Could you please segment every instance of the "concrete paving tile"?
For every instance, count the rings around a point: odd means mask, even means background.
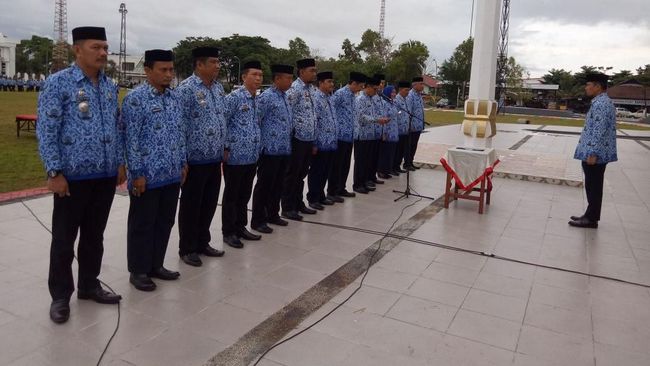
[[[254,312],[232,305],[224,303],[218,303],[204,309],[200,312],[192,315],[181,324],[170,330],[175,332],[180,331],[185,331],[202,335],[202,338],[206,338],[214,340],[226,345],[230,345],[267,317],[263,314]]]
[[[453,265],[437,262],[432,262],[429,266],[421,275],[423,277],[440,281],[456,284],[467,287],[472,286],[479,274],[479,271]]]
[[[442,332],[446,332],[458,309],[457,307],[447,305],[405,295],[404,294],[386,314],[387,317],[413,324],[419,326],[436,330]]]
[[[454,335],[508,350],[514,351],[516,347],[520,329],[521,323],[474,312],[466,310],[460,310],[451,324],[448,333]]]
[[[351,298],[345,304],[346,306],[360,311],[373,313],[379,315],[384,315],[397,301],[402,295],[402,293],[390,291],[383,289],[365,285]],[[352,284],[335,296],[331,301],[337,303],[337,304],[342,302],[357,288],[357,284]]]
[[[227,347],[226,345],[182,327],[178,327],[170,329],[155,337],[139,347],[120,356],[121,359],[135,365],[141,366],[174,365],[199,365],[203,364],[211,357]],[[191,347],[186,346],[191,339]]]
[[[532,283],[528,281],[496,274],[482,272],[478,277],[476,282],[473,287],[473,288],[507,296],[523,299],[527,299],[529,296]]]
[[[461,286],[449,283],[423,278],[419,278],[415,282],[408,290],[406,293],[411,296],[417,297],[457,307],[462,304],[469,291],[468,287]]]
[[[527,301],[523,299],[501,295],[480,290],[475,289],[471,289],[461,308],[517,322],[522,322],[526,309]]]
[[[541,359],[555,362],[561,365],[587,365],[592,366],[594,362],[593,341],[590,339],[578,338],[538,328],[531,326],[523,325],[519,341],[516,352]]]
[[[543,304],[533,303],[528,304],[524,321],[525,324],[540,328],[575,337],[579,337],[587,339],[591,339],[592,331],[591,314],[583,312],[568,310]]]

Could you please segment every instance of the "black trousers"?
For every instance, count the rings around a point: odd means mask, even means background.
[[[410,145],[407,149],[405,155],[405,163],[404,161],[405,166],[412,166],[413,164],[414,157],[416,153],[419,140],[421,132],[410,132]]]
[[[332,162],[336,154],[336,151],[321,151],[319,150],[317,154],[313,156],[313,158],[309,172],[308,179],[308,192],[307,196],[308,202],[320,202],[326,198],[325,192],[325,188],[330,172],[332,166]]]
[[[313,142],[307,142],[299,140],[294,137],[292,140],[292,152],[284,181],[282,197],[282,211],[296,211],[304,204],[303,200],[304,180],[308,173],[312,157],[313,146]]]
[[[353,188],[360,188],[365,187],[366,183],[370,178],[368,173],[369,171],[371,148],[372,141],[368,140],[356,140],[354,143],[354,154],[355,160],[354,169]]]
[[[74,258],[74,243],[79,232],[79,241],[77,251],[78,265],[78,289],[82,291],[91,291],[100,286],[98,279],[103,255],[103,235],[115,193],[116,177],[68,182],[71,195],[62,198],[54,194],[54,201],[52,221],[52,235],[48,283],[49,290],[53,300],[69,299],[74,291],[74,282],[72,270],[72,262]]]
[[[335,196],[340,194],[346,190],[346,185],[349,174],[351,162],[351,158],[353,147],[353,142],[346,142],[339,140],[338,143],[338,147],[332,159],[332,168],[331,168],[328,180],[327,191],[328,195]]]
[[[210,164],[196,164],[190,165],[185,183],[182,188],[178,218],[179,236],[179,255],[182,256],[191,253],[198,253],[208,246],[211,240],[210,227],[217,207],[221,181],[221,163],[212,163]]]
[[[247,212],[247,205],[251,197],[254,179],[256,172],[256,164],[240,165],[232,165],[224,164],[224,176],[225,184],[222,203],[222,232],[224,236],[236,235],[248,225]]]
[[[253,210],[251,222],[252,226],[255,227],[265,224],[271,219],[278,218],[280,209],[280,202],[282,195],[283,185],[290,156],[261,155],[258,162],[257,175],[257,181],[254,188],[252,206]]]
[[[584,182],[588,204],[587,210],[584,215],[591,221],[600,221],[604,181],[604,176],[607,164],[601,164],[589,165],[583,161],[582,166],[585,176],[585,182]]]
[[[163,266],[165,256],[170,236],[174,223],[179,199],[180,183],[175,183],[147,190],[138,197],[130,193],[130,203],[127,228],[127,255],[129,272],[136,274],[146,274]]]
[[[372,180],[376,179],[376,173],[378,172],[379,156],[379,150],[381,140],[372,140],[370,146],[369,160],[368,167],[367,180]]]
[[[393,169],[393,161],[398,142],[381,141],[379,148],[379,154],[378,171],[384,174],[389,174]]]
[[[395,170],[399,170],[403,161],[405,157],[405,153],[407,150],[409,139],[409,135],[400,135],[395,151],[395,156],[394,154],[392,169]]]

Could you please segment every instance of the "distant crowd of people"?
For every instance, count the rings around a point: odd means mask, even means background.
[[[4,76],[0,76],[0,91],[35,92],[40,91],[45,81],[32,79],[25,80],[21,78],[11,78]]]

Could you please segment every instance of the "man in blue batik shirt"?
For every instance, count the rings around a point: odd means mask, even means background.
[[[75,64],[50,76],[39,96],[37,133],[40,155],[48,175],[47,186],[54,194],[48,287],[53,301],[50,308],[50,319],[56,323],[67,322],[70,312],[69,301],[74,289],[72,266],[75,239],[81,230],[78,247],[78,299],[91,299],[99,303],[118,303],[122,297],[103,290],[97,278],[100,273],[103,253],[103,233],[106,226],[116,187],[125,181],[124,156],[122,133],[118,124],[118,94],[116,85],[101,71],[106,64],[108,47],[104,28],[92,27],[79,27],[72,30]]]
[[[333,108],[331,103],[330,96],[334,88],[333,72],[321,72],[317,74],[318,89],[315,94],[314,102],[317,119],[316,122],[316,127],[318,134],[316,142],[317,152],[313,158],[308,177],[308,190],[307,199],[311,208],[319,210],[323,210],[325,205],[333,205],[334,201],[326,197],[324,189],[328,178],[332,160],[337,150],[337,124]]]
[[[222,257],[225,251],[216,249],[211,246],[210,226],[216,210],[221,182],[221,165],[223,158],[226,133],[225,108],[225,94],[222,86],[217,80],[220,68],[218,48],[212,47],[199,47],[192,50],[194,69],[193,75],[183,81],[176,90],[181,104],[186,140],[188,167],[188,173],[186,181],[182,188],[178,217],[179,239],[179,255],[186,264],[197,267],[202,265],[199,254],[211,257]]]
[[[336,91],[332,97],[331,102],[335,112],[335,115],[338,126],[338,137],[336,154],[333,159],[332,166],[328,180],[327,192],[330,199],[336,202],[343,202],[343,197],[354,197],[355,193],[346,190],[346,186],[350,168],[351,158],[353,148],[355,121],[355,102],[356,94],[363,89],[367,77],[363,74],[358,72],[350,72],[348,85]]]
[[[224,172],[225,188],[224,186],[222,213],[222,230],[224,243],[234,248],[243,248],[243,244],[240,239],[251,240],[260,240],[261,236],[250,232],[245,228],[248,223],[247,206],[251,196],[260,149],[260,131],[256,95],[257,90],[261,85],[263,77],[262,67],[259,61],[244,62],[242,74],[243,87],[234,91],[226,97],[226,111],[227,133]]]
[[[287,93],[288,102],[293,114],[293,125],[292,152],[284,183],[282,197],[282,215],[286,218],[293,220],[303,220],[299,212],[306,214],[315,214],[317,211],[305,206],[303,200],[304,180],[308,173],[312,155],[317,152],[316,142],[317,138],[316,119],[314,99],[317,90],[312,84],[316,79],[317,71],[314,59],[302,59],[297,62],[298,76]]]
[[[370,145],[371,152],[370,153],[370,169],[371,173],[367,185],[374,188],[378,184],[384,184],[384,181],[377,178],[378,167],[379,163],[380,147],[385,131],[385,125],[375,124],[375,138]],[[382,117],[388,117],[386,113],[387,108],[386,107],[387,102],[382,97],[386,76],[383,74],[375,74],[373,77],[379,81],[379,84],[377,85],[376,92],[373,98],[377,109],[377,113]]]
[[[292,115],[286,96],[286,91],[290,88],[293,81],[294,66],[284,65],[271,65],[273,85],[262,93],[257,99],[258,114],[260,119],[261,139],[261,151],[257,171],[257,181],[253,193],[251,226],[254,230],[264,233],[272,233],[273,229],[267,225],[271,224],[281,226],[287,226],[288,222],[280,218],[280,203],[284,177],[291,153]]]
[[[416,153],[420,135],[424,128],[424,106],[422,98],[422,93],[424,88],[423,77],[414,77],[412,83],[412,88],[406,98],[407,109],[410,113],[410,146],[406,149],[404,161],[404,169],[412,171],[419,169],[419,167],[414,166],[413,161]]]
[[[127,228],[127,257],[131,284],[137,289],[143,291],[152,291],[157,288],[151,277],[163,280],[176,280],[181,275],[177,272],[166,269],[163,265],[171,231],[174,224],[180,187],[184,182],[187,172],[187,156],[185,142],[185,128],[180,104],[176,93],[169,88],[174,75],[173,52],[166,50],[147,50],[145,54],[144,69],[148,80],[130,92],[123,101],[121,118],[126,130],[126,157],[129,180],[130,203]]]
[[[384,126],[382,139],[380,143],[379,151],[378,174],[379,178],[386,179],[392,178],[391,174],[399,175],[398,173],[392,171],[393,160],[398,140],[399,140],[398,129],[398,123],[397,119],[398,115],[398,110],[394,103],[394,99],[396,95],[396,89],[392,86],[388,86],[383,89],[382,93],[386,99],[384,99],[384,116],[390,118],[389,122]]]
[[[411,87],[411,83],[407,81],[398,81],[398,93],[394,99],[395,107],[397,108],[398,112],[397,118],[399,139],[393,161],[393,175],[397,175],[400,173],[406,173],[406,170],[402,170],[401,167],[402,162],[405,158],[407,149],[409,145],[409,134],[410,116],[409,116],[405,98],[407,97]]]
[[[588,206],[583,216],[572,216],[569,225],[576,227],[591,228],[597,228],[601,213],[605,169],[608,163],[617,161],[616,128],[616,113],[614,104],[606,93],[608,80],[607,75],[600,73],[587,74],[585,90],[587,96],[592,97],[591,106],[586,116],[584,128],[574,155],[575,159],[581,160],[585,178],[584,184],[588,202]]]
[[[370,191],[374,191],[375,187],[367,184],[375,173],[373,170],[371,145],[376,138],[376,126],[386,124],[388,119],[380,115],[379,107],[376,102],[375,98],[380,81],[374,77],[368,79],[365,86],[363,94],[359,95],[356,100],[355,130],[354,135],[355,140],[354,145],[354,155],[355,157],[353,190],[358,193],[366,194]]]

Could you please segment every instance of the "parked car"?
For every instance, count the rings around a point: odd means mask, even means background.
[[[637,119],[641,119],[645,117],[644,110],[642,109],[636,112],[632,113],[631,112],[632,117]]]
[[[449,100],[445,98],[442,98],[436,103],[436,107],[441,108],[447,107],[449,104]]]
[[[618,107],[616,109],[616,116],[620,118],[628,118],[632,117],[632,113],[628,110],[626,108]]]

